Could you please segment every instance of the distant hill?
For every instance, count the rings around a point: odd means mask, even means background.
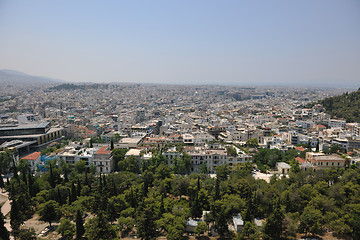
[[[51,84],[64,83],[65,81],[58,80],[46,77],[32,76],[25,73],[13,70],[0,70],[0,84],[15,84],[13,85],[22,84],[28,85],[39,84]]]
[[[347,122],[360,122],[360,87],[358,90],[350,93],[347,92],[339,96],[330,97],[323,100],[321,100],[316,103],[312,103],[308,106],[312,107],[315,104],[319,104],[323,105],[327,113],[328,113],[333,117],[346,119]]]

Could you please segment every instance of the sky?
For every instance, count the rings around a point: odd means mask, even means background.
[[[117,82],[195,84],[259,85],[360,87],[360,0],[225,0],[185,0],[177,1],[161,0],[141,1],[101,0],[96,1],[88,0],[0,0],[0,69],[9,69],[21,71],[31,75],[44,76],[72,82]]]

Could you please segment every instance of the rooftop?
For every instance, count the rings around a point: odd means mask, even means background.
[[[38,159],[41,155],[41,153],[39,152],[36,152],[32,153],[22,158],[22,159],[29,160],[34,160]]]
[[[96,150],[96,154],[110,154],[110,152],[108,146],[105,146],[101,147],[97,152]]]

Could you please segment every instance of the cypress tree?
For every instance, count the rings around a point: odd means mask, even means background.
[[[61,194],[60,189],[59,187],[57,193],[58,197],[58,201],[61,206],[63,203],[62,195]]]
[[[8,177],[7,176],[7,180],[6,183],[9,188],[10,185],[10,181]]]
[[[5,226],[5,223],[3,214],[0,211],[0,239],[5,240],[9,240],[9,233]]]
[[[1,173],[0,176],[0,188],[5,188],[5,186]]]
[[[82,215],[80,211],[81,210],[77,210],[76,219],[76,239],[81,239],[81,238],[85,232],[85,230],[83,224],[83,220]]]
[[[68,195],[68,204],[71,205],[72,204],[72,200],[71,193],[69,190]]]
[[[218,200],[220,197],[220,185],[219,187],[220,183],[220,181],[217,177],[216,179],[215,186],[215,192],[214,201]]]
[[[74,183],[75,182],[72,182],[71,191],[71,202],[72,202],[76,201],[77,197],[76,193],[76,189]]]
[[[200,181],[200,177],[198,177],[197,182],[197,192],[200,191],[201,186]]]
[[[49,166],[50,164],[50,181],[49,179],[51,187],[54,188],[55,187],[55,183],[54,179],[53,172],[52,164],[50,162]]]
[[[102,175],[100,172],[100,191],[102,191],[103,187],[102,179]]]
[[[16,234],[19,230],[20,226],[23,222],[23,214],[22,214],[18,205],[17,200],[13,199],[12,204],[11,202],[10,218],[10,222],[13,233],[14,231],[15,236]]]
[[[12,159],[13,167],[13,174],[15,179],[18,179],[17,167],[16,166],[14,158]]]
[[[79,179],[78,177],[77,186],[77,190],[76,188],[77,192],[77,193],[78,198],[81,194],[81,184]]]
[[[107,183],[106,182],[106,178],[104,174],[103,177],[103,187],[106,187]]]
[[[85,185],[88,186],[89,185],[88,178],[88,168],[86,168],[85,171]]]
[[[29,171],[28,176],[28,191],[30,196],[32,197],[34,196],[33,187],[33,179],[31,174]]]

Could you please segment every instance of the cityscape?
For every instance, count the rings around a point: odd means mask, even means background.
[[[60,239],[65,240],[139,239],[150,240],[259,240],[314,239],[319,240],[360,239],[360,30],[360,3],[355,1],[322,0],[318,1],[181,1],[66,1],[17,1],[5,0],[0,2],[0,178],[0,240]]]

